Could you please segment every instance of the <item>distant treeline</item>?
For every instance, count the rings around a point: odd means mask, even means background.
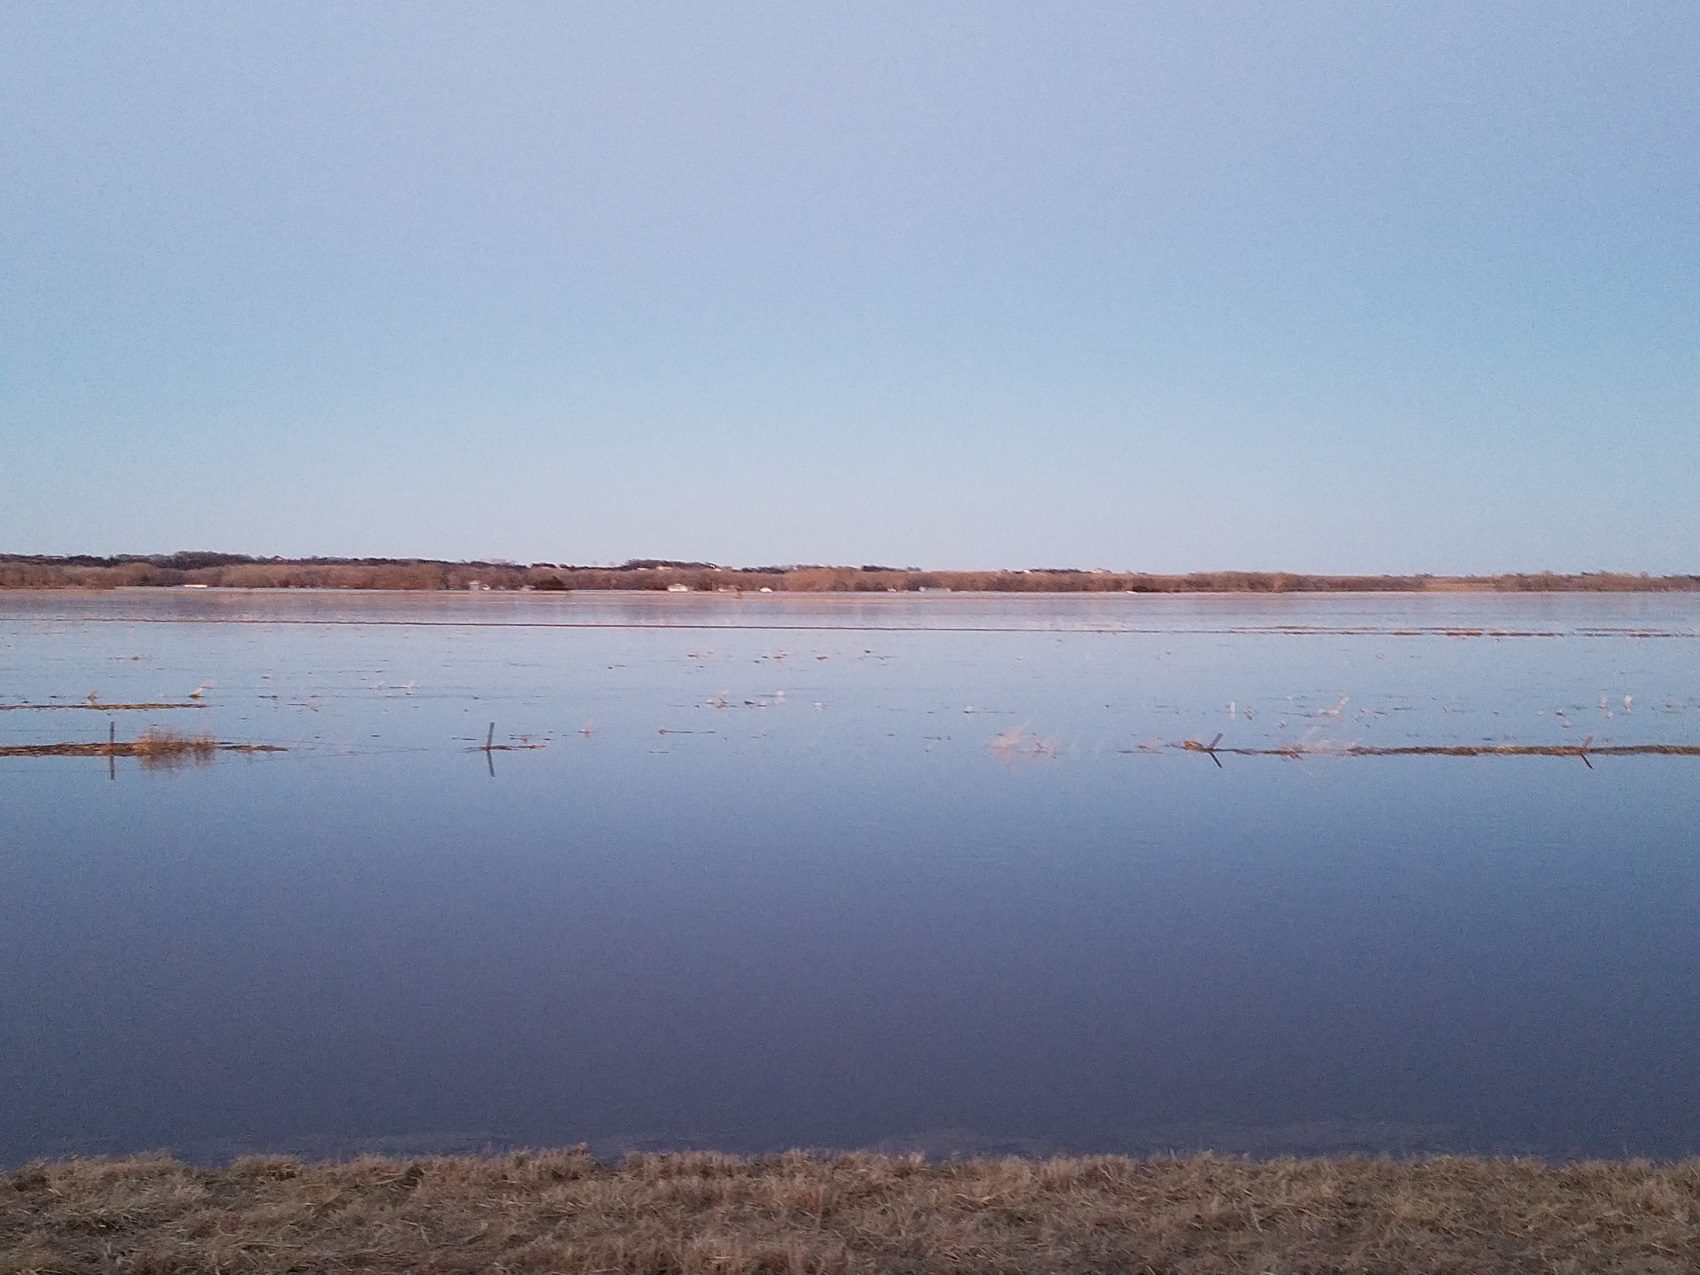
[[[70,556],[0,555],[0,588],[105,589],[127,587],[323,588],[409,590],[687,590],[714,592],[916,592],[930,590],[965,592],[1295,593],[1314,592],[1700,592],[1700,575],[1653,576],[1627,573],[1520,574],[1468,577],[1438,576],[1317,575],[1279,572],[1218,571],[1171,575],[1062,568],[1012,571],[938,571],[871,565],[857,567],[801,565],[732,568],[704,562],[636,558],[616,567],[530,563],[374,558],[260,558],[213,552],[181,552],[168,555]]]

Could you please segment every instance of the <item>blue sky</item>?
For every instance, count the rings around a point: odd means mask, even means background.
[[[17,552],[230,551],[596,562],[669,555],[722,561],[1345,571],[1700,570],[1700,10],[1692,4],[1284,4],[419,5],[0,5],[0,549]]]

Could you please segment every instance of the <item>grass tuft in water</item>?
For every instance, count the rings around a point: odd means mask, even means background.
[[[142,732],[133,743],[133,755],[137,757],[144,768],[167,768],[184,764],[205,765],[211,762],[219,747],[218,742],[212,734],[200,733],[192,734],[163,727],[150,727]]]

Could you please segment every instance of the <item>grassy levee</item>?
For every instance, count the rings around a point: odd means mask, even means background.
[[[388,559],[247,559],[237,555],[188,553],[104,558],[0,554],[0,589],[97,589],[199,585],[230,588],[298,588],[433,591],[470,589],[562,591],[631,590],[664,591],[679,585],[693,592],[872,593],[924,591],[1021,593],[1615,592],[1700,592],[1700,575],[1655,576],[1605,572],[1574,574],[1526,573],[1485,576],[1381,575],[1327,575],[1258,571],[1223,571],[1170,574],[1074,570],[963,571],[867,566],[785,566],[729,568],[707,563],[669,563],[638,559],[618,567]]]
[[[0,1178],[0,1272],[276,1272],[331,1271],[739,1273],[866,1272],[1691,1272],[1700,1267],[1700,1161],[1661,1166],[1642,1161],[1574,1163],[1459,1158],[1242,1160],[1216,1157],[925,1161],[868,1154],[813,1156],[797,1152],[748,1160],[708,1153],[635,1155],[610,1168],[575,1150],[507,1156],[305,1164],[287,1158],[248,1158],[221,1169],[194,1168],[163,1157],[32,1164]]]

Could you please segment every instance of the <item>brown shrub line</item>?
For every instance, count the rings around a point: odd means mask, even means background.
[[[1325,575],[1285,572],[1220,571],[1171,574],[1071,570],[928,571],[879,567],[790,566],[730,568],[704,564],[634,564],[606,568],[504,563],[457,563],[427,560],[366,562],[269,560],[185,565],[202,559],[232,555],[176,555],[171,558],[106,560],[0,557],[0,588],[93,588],[199,586],[234,588],[305,588],[433,591],[484,588],[499,590],[667,590],[679,586],[694,592],[912,592],[926,590],[1015,593],[1041,592],[1228,593],[1380,592],[1667,592],[1700,590],[1700,575],[1515,573],[1486,576],[1378,575]]]
[[[1207,1155],[1137,1160],[1118,1157],[928,1161],[915,1157],[789,1153],[749,1159],[706,1153],[632,1155],[610,1168],[578,1149],[505,1156],[308,1164],[282,1157],[250,1157],[220,1169],[190,1167],[165,1157],[30,1164],[0,1179],[0,1273],[369,1271],[629,1272],[633,1275],[907,1272],[1384,1272],[1680,1272],[1700,1267],[1700,1161],[1661,1165],[1635,1160],[1555,1165],[1524,1159],[1288,1159],[1260,1162]]]

